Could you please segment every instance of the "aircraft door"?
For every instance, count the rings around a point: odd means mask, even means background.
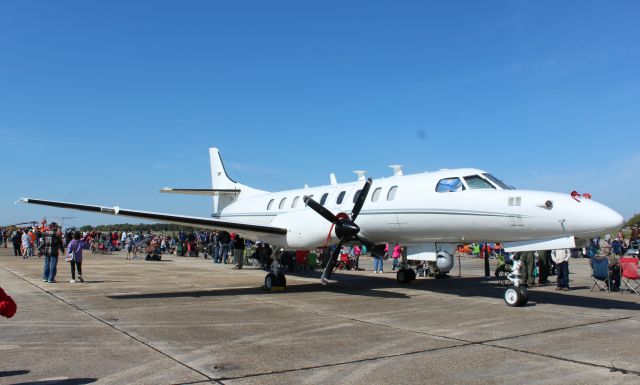
[[[509,215],[508,216],[509,226],[515,229],[524,227],[524,224],[521,212],[522,202],[522,196],[510,196],[507,201],[508,211]]]

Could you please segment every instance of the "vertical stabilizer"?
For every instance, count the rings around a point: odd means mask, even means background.
[[[238,183],[233,180],[228,176],[221,158],[219,150],[216,148],[209,148],[210,159],[212,183],[212,189],[233,189],[237,188]]]
[[[267,193],[267,192],[251,188],[245,185],[239,183],[229,177],[224,166],[219,150],[216,148],[209,148],[212,183],[212,189],[221,190],[240,190],[240,193],[228,193],[213,196],[213,215],[214,217],[220,214],[223,209],[235,201],[248,197]]]

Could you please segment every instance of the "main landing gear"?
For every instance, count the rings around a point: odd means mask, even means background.
[[[282,270],[280,263],[280,258],[282,254],[282,248],[278,252],[274,252],[272,257],[273,261],[270,267],[270,271],[266,276],[264,280],[264,284],[263,288],[270,291],[283,290],[286,286],[286,279],[285,275]]]
[[[267,290],[272,290],[276,288],[281,288],[282,291],[286,286],[286,278],[284,274],[280,272],[276,274],[271,272],[266,275],[264,283],[264,288]]]
[[[396,277],[398,282],[401,283],[408,283],[416,279],[416,271],[411,268],[405,268],[403,267],[398,270]]]

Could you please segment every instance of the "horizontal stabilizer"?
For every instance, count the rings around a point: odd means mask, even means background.
[[[242,191],[239,189],[213,189],[197,188],[193,189],[177,188],[173,188],[165,187],[160,190],[161,193],[181,194],[188,195],[218,196],[228,194],[238,194]]]
[[[539,250],[553,250],[575,248],[576,246],[574,235],[566,237],[551,239],[546,239],[511,242],[504,242],[503,244],[505,251],[510,252],[536,251]]]

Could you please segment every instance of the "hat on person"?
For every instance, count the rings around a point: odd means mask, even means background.
[[[51,222],[49,225],[49,227],[56,227],[59,225],[55,222]]]

